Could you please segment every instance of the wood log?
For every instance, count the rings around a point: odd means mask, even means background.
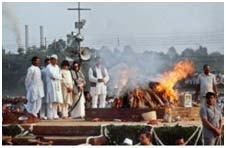
[[[162,106],[164,106],[165,105],[161,99],[153,90],[149,88],[147,91],[152,95],[150,96],[153,96],[154,100],[155,98],[157,102]]]
[[[152,101],[152,98],[150,94],[146,91],[144,91],[144,97],[145,101],[149,104],[148,105],[151,109],[155,109],[156,108],[156,104]]]

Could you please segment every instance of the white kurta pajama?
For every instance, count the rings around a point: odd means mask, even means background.
[[[44,92],[45,96],[42,98],[42,102],[40,112],[40,118],[45,119],[46,119],[47,113],[47,101],[45,100],[47,100],[46,96],[47,96],[47,80],[46,79],[47,75],[46,77],[47,73],[47,69],[45,66],[41,71],[43,84],[44,88]]]
[[[41,71],[39,67],[33,65],[29,67],[28,70],[25,81],[25,83],[27,94],[26,96],[28,101],[26,105],[25,106],[27,111],[37,117],[37,113],[38,113],[41,107],[42,99],[43,96],[44,98],[44,92],[43,83],[41,77]]]
[[[78,72],[76,72],[72,70],[71,73],[72,73],[72,77],[74,81],[74,85],[73,98],[73,104],[74,104],[78,101],[79,101],[75,107],[71,112],[71,117],[74,118],[83,117],[81,118],[85,117],[85,101],[84,92],[78,89],[78,85],[84,84],[84,85],[86,84],[84,75],[83,74],[81,71],[81,70]],[[77,75],[75,74],[77,73]]]
[[[47,115],[48,119],[59,118],[57,113],[57,109],[59,105],[63,103],[63,99],[61,85],[62,76],[60,68],[56,65],[49,64],[47,67],[48,70],[47,75],[47,100],[48,108]]]
[[[68,117],[68,109],[71,104],[72,106],[73,101],[72,103],[73,100],[72,95],[72,91],[70,92],[68,92],[68,88],[73,89],[73,82],[71,72],[68,70],[61,70],[62,74],[62,91],[63,99],[63,103],[61,107],[62,107],[62,116],[64,117]]]
[[[95,66],[94,69],[95,67],[96,73],[96,78],[94,75],[93,70],[91,67],[89,70],[89,81],[97,84],[95,85],[97,86],[91,86],[90,89],[90,93],[92,97],[92,108],[97,108],[98,101],[98,97],[100,99],[99,104],[99,108],[105,108],[106,102],[107,91],[107,87],[106,85],[109,80],[109,75],[105,67],[104,69],[103,67],[104,71],[104,75],[106,76],[103,76],[102,71],[102,67],[99,67],[99,68]],[[103,79],[104,82],[98,82],[98,79]]]

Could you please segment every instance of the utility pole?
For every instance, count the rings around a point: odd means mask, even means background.
[[[44,31],[43,26],[40,26],[40,47],[41,49],[44,45],[43,41],[44,35]]]
[[[88,11],[92,9],[88,8],[80,8],[80,2],[78,2],[78,7],[76,8],[69,8],[66,10],[74,10],[78,11],[78,19],[76,23],[75,21],[75,28],[79,29],[78,30],[77,38],[81,40],[78,40],[78,48],[80,52],[80,48],[82,39],[78,38],[81,37],[81,30],[85,24],[85,20],[82,20],[81,22],[81,16],[80,11]]]

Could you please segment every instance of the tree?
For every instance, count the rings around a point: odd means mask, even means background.
[[[134,51],[131,46],[127,45],[125,47],[124,45],[123,51],[124,53],[129,54],[134,54]]]
[[[199,49],[195,51],[195,55],[198,57],[203,57],[208,56],[207,48],[205,47],[199,46]]]
[[[178,55],[178,54],[175,48],[173,46],[169,48],[167,52],[167,55],[172,59],[177,57]]]
[[[23,48],[19,48],[18,51],[19,55],[23,55],[25,52],[25,50]]]
[[[194,56],[194,50],[190,48],[186,48],[181,54],[181,58],[182,56],[183,58],[186,57],[190,57]]]
[[[216,51],[217,52],[212,52],[212,53],[208,55],[211,57],[217,57],[215,58],[223,56],[220,52]]]

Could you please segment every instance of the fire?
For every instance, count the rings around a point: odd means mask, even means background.
[[[177,91],[173,89],[174,85],[180,80],[187,77],[190,74],[194,72],[194,70],[193,63],[190,61],[179,61],[179,62],[175,64],[172,70],[164,73],[161,77],[160,79],[160,83],[157,87],[157,91],[161,93],[162,93],[164,98],[169,100],[170,102],[174,102],[178,101],[178,96]]]
[[[127,69],[123,69],[125,70],[121,70],[119,73],[120,78],[119,79],[117,85],[118,83],[118,88],[116,92],[116,96],[119,96],[124,86],[125,87],[127,85],[129,72],[128,71]]]

